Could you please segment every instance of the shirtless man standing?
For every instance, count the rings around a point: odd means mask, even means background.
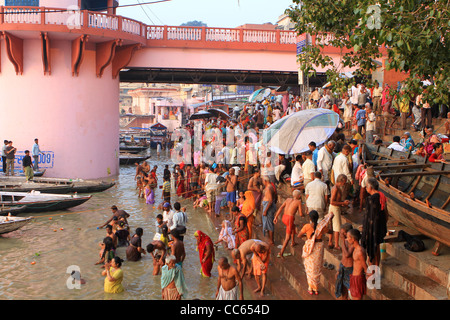
[[[278,223],[278,218],[281,212],[284,210],[282,221],[286,226],[286,236],[281,250],[277,257],[283,258],[283,255],[288,243],[291,239],[291,247],[294,247],[296,245],[295,240],[295,233],[296,233],[294,224],[295,214],[297,211],[299,216],[303,217],[301,198],[301,191],[295,189],[292,194],[294,197],[286,199],[276,213],[274,220],[274,224]]]
[[[341,229],[339,235],[341,240],[342,246],[342,258],[340,263],[338,272],[336,276],[335,295],[338,299],[342,297],[343,300],[348,300],[348,291],[350,287],[350,277],[353,271],[353,259],[352,257],[354,249],[349,243],[347,239],[347,233],[353,228],[350,223],[346,223],[341,226]]]
[[[135,163],[136,167],[136,173],[134,178],[136,181],[136,189],[139,189],[139,193],[138,197],[141,197],[143,193],[143,182],[145,177],[142,170],[142,166],[137,162]]]
[[[218,282],[216,294],[216,300],[238,300],[238,293],[240,295],[239,300],[244,300],[243,289],[243,283],[238,271],[232,266],[228,263],[228,259],[224,257],[221,257],[218,262]],[[239,286],[239,293],[238,292],[238,288],[237,283]]]
[[[330,236],[328,246],[330,249],[333,248],[333,241],[333,236],[335,241],[334,248],[337,250],[342,250],[339,246],[339,234],[341,227],[341,207],[345,207],[349,205],[350,201],[348,200],[342,201],[342,187],[347,183],[347,178],[345,174],[341,174],[336,178],[336,183],[331,190],[330,204],[329,208],[329,212],[333,212],[334,216],[332,220],[332,227],[333,235]]]
[[[151,254],[153,258],[153,264],[154,268],[153,271],[153,275],[158,275],[160,270],[163,265],[164,267],[164,261],[166,253],[166,248],[165,244],[161,241],[160,240],[156,240],[148,244],[146,248],[148,253],[152,253]],[[155,255],[154,251],[156,248],[158,251]]]
[[[256,208],[258,211],[260,209],[261,201],[261,190],[262,182],[260,172],[258,168],[255,168],[254,171],[252,178],[250,178],[248,185],[247,190],[252,191],[255,200]]]
[[[176,229],[170,231],[170,233],[174,241],[173,242],[171,246],[171,255],[175,256],[176,258],[176,264],[182,267],[183,261],[184,261],[186,256],[185,249],[183,241],[180,240],[179,233]]]
[[[237,180],[238,182],[237,177],[235,174],[235,169],[230,167],[229,172],[229,173],[226,177],[225,186],[226,184],[226,191],[227,193],[226,198],[229,209],[230,217],[232,217],[231,209],[236,205],[236,200]]]
[[[350,277],[350,292],[352,300],[361,300],[366,293],[367,288],[366,281],[367,267],[368,269],[367,263],[366,265],[367,256],[366,252],[364,248],[360,246],[359,242],[361,238],[361,233],[356,229],[351,229],[347,234],[347,238],[349,243],[353,248],[353,252],[352,256],[353,262],[353,271]]]
[[[269,244],[274,246],[274,218],[276,210],[276,195],[275,190],[268,177],[263,178],[264,187],[262,203],[262,214],[263,232],[268,231],[269,239]]]
[[[251,249],[253,253],[252,262],[253,273],[258,287],[254,291],[255,293],[259,291],[261,296],[264,296],[264,291],[267,280],[267,274],[270,257],[270,247],[267,243],[260,241],[262,242],[256,242],[252,244]],[[262,276],[261,282],[259,281]]]

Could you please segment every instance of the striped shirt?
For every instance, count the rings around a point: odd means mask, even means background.
[[[169,181],[165,181],[163,184],[163,192],[165,192],[169,193],[171,190],[171,185]]]

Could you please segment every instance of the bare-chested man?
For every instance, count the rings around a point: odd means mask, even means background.
[[[264,187],[262,203],[262,213],[263,233],[268,232],[269,242],[270,245],[274,245],[274,220],[276,209],[276,204],[277,198],[275,189],[273,185],[270,181],[269,178],[265,176],[263,179]]]
[[[236,249],[232,250],[231,254],[234,260],[234,262],[237,266],[237,269],[242,278],[246,274],[250,279],[252,270],[252,264],[250,260],[251,256],[253,253],[251,249],[252,245],[256,242],[262,242],[261,240],[255,239],[250,239],[245,241]]]
[[[135,163],[136,167],[136,173],[134,178],[136,181],[136,189],[140,190],[139,191],[138,197],[141,197],[143,194],[144,188],[143,190],[144,182],[143,184],[145,176],[142,169],[142,165],[141,165],[137,162]]]
[[[156,240],[151,242],[151,243],[147,245],[147,252],[152,254],[153,260],[153,264],[154,268],[153,271],[153,275],[158,275],[162,266],[164,266],[164,261],[166,254],[166,248],[165,244],[161,241],[160,240]],[[158,250],[156,254],[154,252],[155,249]]]
[[[354,249],[349,243],[347,239],[347,233],[353,228],[350,223],[346,223],[341,226],[341,229],[339,235],[341,240],[342,246],[342,258],[340,263],[338,272],[336,276],[335,295],[338,299],[342,297],[343,300],[348,300],[348,291],[350,287],[350,277],[353,271],[353,259],[352,257]]]
[[[178,230],[174,229],[170,231],[170,233],[173,239],[173,242],[171,246],[171,255],[175,256],[176,258],[176,264],[182,267],[182,265],[184,261],[186,256],[185,249],[183,241],[180,240],[180,236]]]
[[[347,200],[342,201],[342,187],[347,183],[347,178],[345,174],[341,174],[336,178],[336,183],[331,190],[330,204],[329,208],[329,212],[333,212],[334,216],[332,220],[332,227],[333,235],[330,236],[328,245],[330,249],[333,248],[333,236],[335,241],[334,248],[337,250],[341,250],[339,243],[339,234],[341,227],[341,207],[347,207],[351,201]]]
[[[367,288],[366,279],[367,269],[368,267],[366,263],[367,255],[365,250],[359,243],[361,238],[361,234],[359,230],[355,229],[351,229],[347,234],[347,238],[349,243],[353,248],[353,252],[352,256],[353,262],[353,271],[350,277],[350,293],[353,300],[361,300],[366,293]]]
[[[218,281],[216,295],[216,300],[239,300],[244,300],[243,289],[243,285],[242,280],[238,271],[232,266],[228,263],[228,259],[224,257],[221,257],[218,262]],[[238,284],[239,286],[239,293],[238,290]]]
[[[301,197],[301,191],[295,189],[292,194],[294,197],[286,199],[277,212],[274,219],[274,224],[278,223],[278,218],[281,212],[284,210],[282,221],[286,226],[286,236],[281,250],[277,257],[283,258],[284,252],[290,240],[291,240],[291,247],[294,247],[296,245],[295,240],[295,227],[294,223],[295,217],[295,213],[298,213],[299,216],[303,217]]]
[[[235,174],[235,169],[230,167],[229,172],[229,173],[226,177],[226,181],[225,181],[227,196],[226,194],[227,205],[228,203],[230,217],[232,217],[231,209],[236,205],[236,196],[237,184],[238,180],[236,175]]]
[[[252,262],[253,273],[258,287],[254,290],[255,293],[260,292],[260,296],[264,296],[264,291],[267,280],[267,274],[270,257],[270,245],[262,241],[260,242],[256,242],[252,244],[251,249],[253,253]]]
[[[258,210],[260,209],[261,201],[261,195],[262,181],[259,168],[255,168],[254,171],[253,175],[250,179],[248,185],[247,190],[252,191],[255,201],[256,209]]]

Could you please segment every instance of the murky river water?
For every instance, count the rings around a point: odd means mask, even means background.
[[[153,262],[151,255],[147,254],[138,262],[125,261],[125,248],[118,248],[117,255],[124,259],[123,267],[125,292],[118,294],[105,294],[103,288],[105,279],[101,274],[102,270],[99,265],[95,265],[99,258],[99,244],[106,234],[105,229],[96,229],[112,216],[110,208],[114,204],[128,212],[132,216],[128,219],[132,235],[138,226],[144,229],[143,242],[144,249],[151,242],[156,231],[155,218],[159,211],[151,205],[147,205],[144,199],[137,197],[136,185],[134,180],[135,166],[131,166],[121,166],[120,173],[116,178],[116,186],[104,192],[94,194],[92,198],[82,205],[63,211],[33,214],[36,219],[18,231],[0,236],[0,299],[72,299],[79,300],[124,299],[129,300],[148,299],[161,299],[160,276],[152,276]],[[186,206],[188,217],[187,234],[184,241],[187,255],[183,268],[189,292],[187,299],[214,299],[217,282],[217,263],[213,269],[211,279],[203,278],[200,274],[200,263],[193,233],[199,229],[209,235],[214,242],[218,236],[218,231],[212,225],[203,209],[193,209],[191,200],[180,200],[182,206]],[[66,282],[70,275],[66,273],[68,267],[73,265],[78,266],[86,283],[79,289],[69,289]],[[151,167],[158,165],[158,184],[162,184],[163,169],[166,163],[172,166],[165,151],[157,161],[155,153],[148,161]],[[156,207],[161,201],[161,189],[156,188]],[[224,254],[224,249],[220,246],[216,255],[216,259]],[[178,197],[172,195],[173,201]],[[26,216],[32,214],[20,214]]]

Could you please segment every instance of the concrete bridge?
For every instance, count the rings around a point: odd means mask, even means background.
[[[66,10],[81,3],[77,0],[41,0],[38,7],[0,6],[0,32],[2,39],[0,49],[0,92],[1,98],[0,139],[12,140],[14,145],[20,150],[31,149],[34,138],[39,138],[42,149],[52,155],[46,175],[56,177],[83,178],[98,178],[118,174],[119,94],[119,82],[157,82],[264,85],[296,85],[298,81],[298,68],[296,60],[296,34],[292,31],[195,27],[149,26],[135,20],[115,15],[111,9],[108,13],[87,10],[75,11]],[[341,53],[332,47],[326,47],[325,51],[338,61]],[[317,69],[318,75],[323,74],[326,70]]]

